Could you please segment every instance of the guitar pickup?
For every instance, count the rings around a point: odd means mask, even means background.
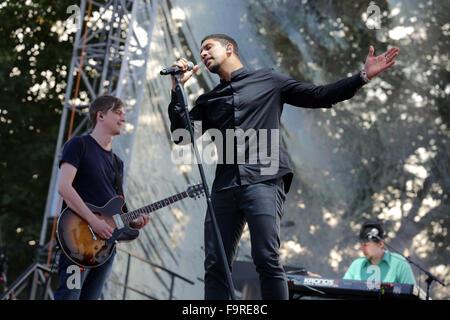
[[[116,225],[117,229],[119,229],[119,230],[125,227],[125,226],[122,219],[121,220],[120,214],[117,214],[112,217]]]

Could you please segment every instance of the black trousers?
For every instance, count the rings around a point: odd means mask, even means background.
[[[212,192],[211,197],[230,269],[246,222],[248,223],[251,241],[251,252],[260,280],[262,298],[271,300],[280,299],[288,299],[288,289],[284,270],[281,264],[279,255],[280,239],[280,223],[283,213],[283,206],[285,199],[284,187],[282,177],[260,183],[238,187],[218,192]],[[212,221],[208,212],[205,221],[204,235],[205,243],[205,300],[226,300],[230,298],[226,276],[217,243]]]

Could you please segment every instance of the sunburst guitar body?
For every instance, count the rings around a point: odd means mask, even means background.
[[[183,192],[141,208],[130,212],[124,212],[125,203],[122,197],[115,197],[106,203],[103,207],[99,207],[86,203],[89,209],[99,218],[103,220],[114,229],[113,236],[109,239],[103,239],[96,234],[85,220],[68,207],[60,214],[57,224],[57,238],[60,246],[64,254],[75,264],[85,268],[95,268],[100,266],[110,259],[118,242],[135,240],[139,235],[139,230],[133,229],[129,227],[129,223],[141,214],[148,214],[187,197],[196,198],[204,193],[203,185],[199,184],[194,186],[190,186],[187,190]]]

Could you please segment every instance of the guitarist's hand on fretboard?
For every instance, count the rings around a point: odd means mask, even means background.
[[[130,227],[136,229],[140,229],[144,227],[150,220],[150,217],[151,216],[142,214],[138,216],[138,218],[130,223]]]

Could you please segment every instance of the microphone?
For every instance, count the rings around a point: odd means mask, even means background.
[[[166,68],[160,71],[160,75],[173,75],[178,73],[183,72],[182,68],[178,67],[179,66],[176,66],[172,67]],[[190,61],[188,61],[187,66],[187,71],[189,71],[193,69],[194,67],[194,63]]]

